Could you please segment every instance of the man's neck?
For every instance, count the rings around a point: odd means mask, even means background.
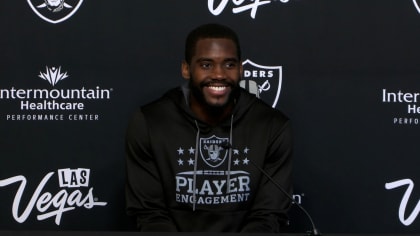
[[[232,113],[233,108],[234,106],[233,102],[231,102],[227,105],[222,107],[211,107],[203,105],[197,101],[197,100],[192,97],[190,99],[190,107],[193,112],[197,117],[197,118],[206,123],[213,126],[218,125],[228,118]]]

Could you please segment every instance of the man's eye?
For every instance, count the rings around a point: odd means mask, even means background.
[[[230,63],[226,63],[225,66],[227,68],[232,68],[236,67],[236,63],[232,63],[234,62]]]
[[[203,63],[202,62],[201,67],[206,69],[211,67],[211,64],[209,63]]]

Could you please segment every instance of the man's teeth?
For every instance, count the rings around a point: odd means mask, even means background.
[[[226,89],[226,87],[222,86],[223,87],[217,86],[209,86],[210,89],[218,91],[221,91]]]

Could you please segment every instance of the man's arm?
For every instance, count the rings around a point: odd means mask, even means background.
[[[165,202],[163,189],[158,169],[151,153],[148,128],[145,118],[140,111],[135,114],[128,127],[126,137],[126,168],[127,172],[126,193],[126,198],[127,214],[136,217],[137,227],[142,231],[177,231],[177,229],[168,213]]]
[[[261,179],[254,203],[247,218],[247,222],[242,229],[242,232],[279,232],[288,222],[287,212],[291,205],[291,200],[286,196],[267,178],[263,176]],[[291,178],[292,172],[292,139],[290,123],[289,120],[284,126],[273,130],[274,132],[269,134],[270,136],[270,142],[264,164],[263,169],[292,196],[292,182]]]

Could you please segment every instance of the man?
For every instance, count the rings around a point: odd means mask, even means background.
[[[291,183],[291,157],[292,149],[290,123],[287,117],[239,87],[242,72],[241,53],[238,38],[230,28],[216,24],[209,24],[198,27],[189,34],[186,41],[185,58],[181,67],[182,76],[189,82],[185,85],[171,90],[158,100],[140,108],[128,127],[126,148],[127,156],[127,186],[126,190],[128,214],[136,217],[138,229],[142,231],[273,232],[278,232],[288,223],[286,213],[291,204],[290,200],[275,187],[253,164],[260,166],[290,193],[292,188]]]

